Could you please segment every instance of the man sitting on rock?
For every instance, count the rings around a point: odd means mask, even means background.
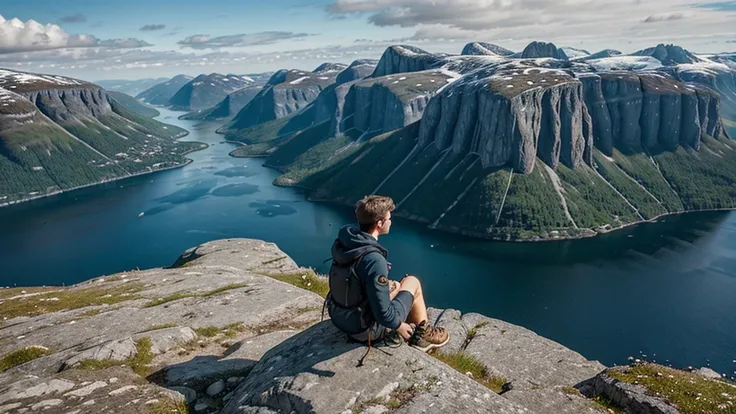
[[[424,351],[445,345],[449,340],[448,333],[442,328],[429,325],[426,307],[419,278],[407,274],[399,283],[388,279],[390,265],[387,261],[387,250],[376,241],[380,235],[388,234],[391,226],[391,213],[395,208],[393,200],[388,197],[373,195],[364,198],[358,202],[355,210],[359,226],[347,225],[341,228],[332,248],[332,265],[329,276],[330,291],[326,303],[333,324],[355,341],[370,343],[385,337],[389,329],[398,334],[412,346]]]

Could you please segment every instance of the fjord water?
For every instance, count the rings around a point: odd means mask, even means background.
[[[430,306],[482,313],[528,328],[607,365],[626,362],[627,356],[642,357],[681,367],[710,365],[719,372],[736,375],[736,286],[736,213],[719,212],[674,216],[591,239],[572,241],[522,244],[488,242],[429,230],[421,225],[396,218],[391,234],[380,240],[389,250],[393,279],[409,272],[421,276]],[[340,225],[351,221],[352,209],[309,202],[294,189],[276,187],[271,184],[277,173],[261,166],[262,159],[234,159],[227,154],[235,147],[214,133],[214,126],[175,119],[180,113],[163,110],[160,120],[187,128],[192,133],[183,139],[208,143],[210,148],[187,155],[194,161],[185,167],[93,187],[0,210],[0,285],[7,286],[69,284],[120,271],[170,265],[186,249],[210,240],[233,237],[256,238],[274,242],[301,265],[326,270],[323,260],[329,257],[330,246]]]

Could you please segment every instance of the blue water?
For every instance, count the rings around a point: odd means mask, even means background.
[[[431,307],[453,307],[465,312],[478,312],[527,327],[604,364],[626,363],[627,357],[645,354],[651,359],[681,367],[710,365],[719,372],[736,375],[736,248],[736,213],[708,213],[669,217],[652,224],[641,225],[592,239],[550,243],[522,244],[490,242],[427,230],[424,226],[396,218],[391,233],[380,240],[389,250],[395,279],[407,273],[420,275]],[[351,208],[309,202],[296,190],[271,185],[278,173],[261,167],[261,159],[235,159],[227,155],[234,147],[213,132],[216,126],[177,120],[178,113],[162,110],[160,120],[185,127],[192,133],[184,139],[208,143],[211,147],[188,155],[194,162],[182,168],[110,183],[0,210],[0,285],[70,284],[94,277],[130,269],[169,266],[185,249],[213,239],[233,237],[257,238],[275,242],[301,265],[322,269],[338,227],[352,220]]]

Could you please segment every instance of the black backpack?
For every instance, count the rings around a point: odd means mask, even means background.
[[[381,251],[376,249],[367,251],[350,263],[342,264],[333,260],[328,274],[329,278],[329,290],[325,304],[333,324],[346,334],[353,335],[365,332],[372,326],[375,320],[369,308],[364,285],[355,270],[357,266],[366,254]]]

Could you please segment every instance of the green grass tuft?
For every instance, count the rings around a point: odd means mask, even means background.
[[[148,407],[148,414],[190,414],[189,406],[183,401],[176,401],[166,398],[153,404]]]
[[[5,355],[0,358],[0,372],[3,372],[7,370],[52,353],[48,348],[37,346],[34,346],[14,351]]]
[[[219,334],[221,330],[218,327],[214,326],[205,326],[207,327],[196,328],[194,329],[195,333],[199,336],[208,337],[208,338],[213,337]]]
[[[278,280],[291,284],[295,286],[315,293],[324,298],[329,291],[329,285],[327,280],[318,276],[312,269],[306,269],[291,273],[282,274],[280,273],[262,273],[265,275]]]
[[[0,317],[14,318],[20,316],[34,316],[66,310],[72,310],[92,306],[107,305],[138,299],[137,293],[143,289],[142,284],[130,283],[112,286],[95,286],[82,289],[78,288],[58,288],[52,292],[41,293],[36,295],[5,300],[0,310]],[[99,310],[89,310],[82,316],[94,316]],[[34,289],[23,289],[29,293],[34,293]]]
[[[502,392],[504,387],[508,381],[502,377],[494,376],[489,374],[485,366],[473,356],[460,351],[452,354],[444,354],[438,351],[434,351],[431,355],[463,374],[468,374],[475,380],[498,394]]]
[[[607,375],[617,380],[631,384],[637,384],[644,387],[650,395],[667,400],[684,414],[717,413],[730,414],[736,412],[736,386],[723,381],[707,379],[697,374],[674,369],[655,364],[646,363],[628,367],[622,370],[614,369],[607,371]]]
[[[151,368],[149,365],[152,361],[154,356],[151,350],[152,346],[151,338],[144,337],[136,341],[136,354],[131,358],[122,361],[106,360],[105,361],[92,359],[85,360],[80,362],[79,368],[85,370],[99,370],[115,366],[128,366],[137,374],[144,377],[150,374]]]

